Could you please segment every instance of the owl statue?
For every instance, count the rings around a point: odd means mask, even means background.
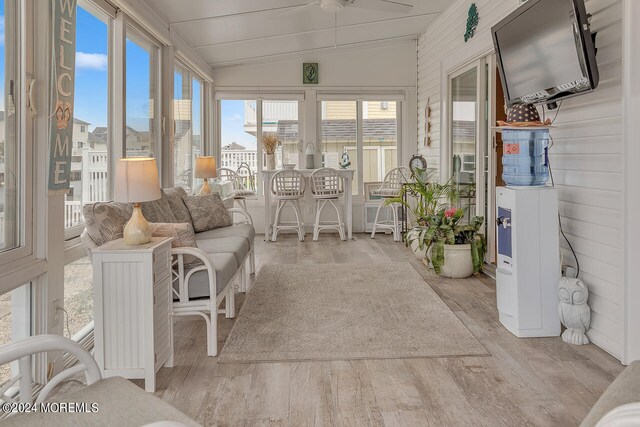
[[[559,302],[559,314],[562,324],[567,328],[562,334],[562,339],[569,344],[578,345],[588,344],[589,340],[586,335],[590,325],[590,309],[587,304],[588,296],[588,290],[582,281],[576,278],[567,278],[563,277],[560,281],[558,290]]]

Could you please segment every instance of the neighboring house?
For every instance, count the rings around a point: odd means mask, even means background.
[[[80,156],[81,154],[80,150],[87,145],[89,136],[89,128],[91,124],[78,118],[74,118],[73,129],[72,156]]]
[[[220,167],[228,168],[237,171],[243,164],[249,167],[254,175],[257,171],[257,150],[248,150],[243,146],[235,142],[231,143],[222,147],[221,152]]]

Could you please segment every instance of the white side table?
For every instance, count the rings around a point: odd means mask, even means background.
[[[95,326],[94,339],[95,357],[104,377],[119,376],[145,379],[145,390],[151,392],[155,391],[155,374],[161,366],[173,367],[173,332],[170,306],[172,302],[171,281],[171,238],[153,238],[150,243],[138,246],[129,246],[121,239],[113,241],[92,250],[94,285],[94,322]]]

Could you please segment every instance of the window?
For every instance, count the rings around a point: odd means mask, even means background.
[[[273,133],[277,134],[280,146],[276,153],[276,168],[281,168],[283,164],[294,164],[299,167],[299,142],[301,138],[299,130],[298,113],[298,101],[262,101],[262,133]],[[263,169],[266,169],[266,156],[263,165]]]
[[[322,154],[322,167],[340,168],[340,164],[347,160],[351,163],[347,168],[357,170],[358,139],[357,132],[357,101],[322,101],[321,130]],[[353,183],[353,194],[357,195],[360,187],[358,173],[355,173]]]
[[[26,155],[25,146],[22,142],[19,132],[19,113],[21,104],[20,93],[21,81],[19,38],[18,1],[0,0],[1,13],[0,20],[0,35],[3,41],[0,45],[0,82],[2,89],[0,99],[0,254],[19,248],[27,244],[27,238],[22,231],[25,223],[25,215],[29,215],[22,202],[25,190],[22,178],[23,174],[21,166]]]
[[[398,137],[397,114],[397,102],[382,101],[384,102],[373,102],[363,103],[363,108],[367,108],[366,117],[363,121],[363,169],[362,173],[364,182],[378,182],[382,181],[387,173],[398,165],[397,154]]]
[[[203,127],[202,118],[202,96],[203,82],[185,67],[181,65],[177,65],[174,72],[174,101],[173,105],[174,133],[173,171],[174,175],[174,184],[181,186],[189,193],[198,185],[194,182],[193,169],[196,157],[204,154],[203,150],[202,131]]]
[[[31,325],[31,310],[32,306],[31,287],[30,283],[22,286],[10,292],[0,295],[0,346],[14,341],[26,338],[32,334]],[[13,364],[0,365],[0,385],[4,384],[10,379],[18,375],[17,364],[15,361]]]
[[[127,157],[154,157],[156,150],[159,146],[158,140],[160,136],[159,127],[159,85],[160,79],[159,56],[159,47],[134,27],[128,26],[126,32],[126,99],[125,104],[126,116],[125,144]]]
[[[204,116],[203,109],[203,90],[204,86],[203,81],[194,76],[191,79],[191,107],[192,117],[191,117],[193,132],[191,145],[192,149],[192,159],[198,156],[206,154],[205,149],[203,135],[204,124],[203,120]]]
[[[219,161],[219,167],[228,168],[241,173],[245,178],[245,187],[256,190],[258,175],[258,148],[257,133],[258,127],[257,100],[222,100],[220,104],[221,142],[221,155]],[[263,158],[261,151],[259,159]]]
[[[65,312],[60,315],[63,317],[63,335],[72,339],[79,340],[85,336],[92,328],[93,316],[93,285],[92,281],[93,275],[92,265],[90,259],[86,256],[66,265],[64,269],[64,304]]]
[[[398,119],[401,103],[394,101],[321,101],[321,126],[323,167],[341,168],[344,163],[350,163],[348,169],[357,170],[354,175],[353,190],[353,195],[364,194],[363,189],[366,184],[382,182],[387,172],[398,166]],[[360,164],[362,169],[358,170]]]
[[[84,223],[82,207],[85,203],[109,200],[108,148],[109,138],[108,128],[109,46],[109,33],[110,17],[87,4],[85,8],[77,6],[76,43],[75,106],[74,121],[74,138],[76,142],[73,150],[72,179],[69,192],[65,197],[64,225],[66,239],[76,237],[81,233]]]

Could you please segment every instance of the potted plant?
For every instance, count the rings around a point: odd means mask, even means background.
[[[405,238],[405,242],[413,250],[416,257],[423,260],[427,258],[427,246],[420,245],[417,237],[427,224],[428,219],[435,215],[437,211],[447,206],[455,201],[456,197],[456,192],[454,187],[448,183],[441,183],[434,179],[435,172],[417,168],[415,168],[412,182],[402,187],[399,197],[388,199],[385,204],[399,203],[407,207],[412,217],[413,221],[416,225],[409,230]],[[409,196],[405,202],[405,193]]]
[[[262,145],[266,155],[266,164],[267,170],[276,170],[275,153],[276,149],[279,143],[278,137],[276,133],[271,132],[267,133],[266,132],[262,134],[261,140]]]
[[[454,186],[450,183],[431,182],[432,175],[418,168],[414,177],[416,181],[403,187],[399,198],[389,199],[386,203],[400,203],[404,205],[412,212],[416,225],[406,234],[405,241],[425,264],[433,267],[437,274],[452,278],[463,278],[479,272],[482,267],[484,254],[486,246],[484,236],[479,232],[484,222],[484,217],[472,217],[467,225],[460,222],[464,216],[464,210],[450,206],[457,200],[457,192]],[[413,202],[405,201],[403,195],[408,192],[412,197]]]
[[[468,224],[460,224],[461,220],[464,216],[464,210],[454,207],[444,209],[441,209],[429,219],[415,238],[419,246],[427,249],[427,257],[437,274],[452,278],[463,278],[478,273],[482,267],[486,244],[484,235],[479,232],[484,222],[484,217],[472,217]]]

